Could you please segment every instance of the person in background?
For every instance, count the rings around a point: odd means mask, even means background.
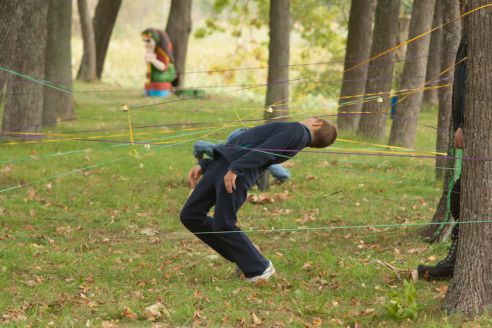
[[[419,265],[417,269],[420,278],[427,280],[435,280],[448,279],[453,277],[458,245],[459,237],[460,205],[461,177],[455,183],[451,191],[450,204],[452,216],[458,222],[453,229],[451,236],[451,245],[448,254],[445,258],[434,265]],[[461,41],[457,52],[456,61],[457,64],[455,68],[454,75],[452,103],[452,110],[453,128],[455,132],[454,143],[456,149],[463,149],[465,145],[463,125],[464,121],[465,88],[466,76],[466,61],[464,60],[467,56],[467,40],[465,35]]]

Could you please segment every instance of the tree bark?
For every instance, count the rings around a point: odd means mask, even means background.
[[[71,60],[71,30],[72,2],[64,0],[50,0],[49,4],[47,26],[47,38],[45,68],[45,79],[55,84],[69,92],[64,92],[47,87],[44,88],[43,121],[43,125],[56,125],[57,118],[64,119],[74,118],[74,108],[73,97],[71,93],[72,89]]]
[[[406,96],[400,96],[402,101],[398,104],[390,135],[389,144],[409,148],[414,148],[417,129],[418,119],[422,103],[423,92],[418,91]],[[429,50],[430,35],[426,35],[408,45],[407,50],[406,58],[420,58],[417,60],[406,61],[404,67],[400,88],[403,90],[415,90],[423,87],[425,83],[425,79],[427,64],[427,57]],[[432,24],[435,0],[415,0],[413,7],[412,16],[410,24],[410,38],[415,37],[429,30]]]
[[[184,75],[186,60],[189,36],[192,28],[191,10],[192,8],[192,0],[172,0],[168,21],[167,23],[166,30],[173,44],[173,51],[175,62],[176,73],[177,79],[172,83],[176,87],[181,87],[184,83]]]
[[[401,16],[399,20],[399,26],[398,39],[397,43],[400,44],[405,41],[408,40],[409,30],[410,20],[410,16],[404,15],[406,16]],[[400,62],[405,60],[406,51],[407,47],[406,45],[403,45],[396,50],[395,51],[395,61]]]
[[[372,44],[371,51],[371,58],[395,46],[398,36],[400,4],[400,0],[378,0],[376,10]],[[369,101],[364,103],[363,108],[363,114],[360,119],[358,135],[375,140],[382,141],[386,136],[386,123],[387,117],[386,112],[390,105],[390,98],[383,94],[380,101]],[[383,92],[389,92],[391,89],[395,53],[393,51],[374,60],[369,63],[365,93],[369,94]]]
[[[87,0],[77,0],[80,19],[83,42],[84,55],[83,55],[79,70],[77,75],[77,79],[89,82],[97,80],[96,67],[96,55],[95,38],[94,31],[91,19],[88,5]]]
[[[96,7],[92,25],[94,31],[96,54],[96,74],[98,79],[101,79],[106,55],[114,26],[121,6],[122,0],[99,0]]]
[[[31,76],[37,79],[44,79],[44,63],[46,43],[48,2],[35,0],[27,0],[13,3],[13,16],[20,10],[17,22],[9,21],[15,27],[9,37],[9,68],[14,71]],[[10,76],[8,90],[9,95],[5,105],[2,125],[4,132],[36,131],[42,124],[43,100],[43,85],[17,76]],[[2,24],[6,23],[2,19]]]
[[[350,12],[346,51],[345,58],[344,72],[339,103],[338,128],[343,131],[356,131],[360,118],[360,114],[351,114],[361,112],[362,108],[362,103],[352,96],[364,94],[367,74],[367,65],[361,65],[352,70],[346,70],[351,67],[365,60],[369,57],[372,38],[372,30],[374,19],[376,0],[352,0]],[[346,103],[350,103],[350,105],[343,105]]]
[[[439,103],[436,148],[436,152],[441,152],[454,150],[453,131],[451,123],[452,87],[443,87],[438,90]],[[443,26],[443,38],[441,58],[441,71],[452,68],[441,76],[442,84],[453,84],[454,69],[453,65],[455,61],[455,56],[458,46],[461,34],[461,24],[458,22]],[[447,22],[460,15],[459,7],[459,3],[455,0],[443,0],[443,21]],[[442,157],[436,157],[436,178],[440,179],[444,177],[445,173],[442,167],[449,167],[448,160]]]
[[[465,22],[468,39],[468,51],[467,76],[465,94],[464,129],[466,135],[464,153],[464,158],[471,158],[475,160],[465,160],[463,164],[461,198],[461,221],[465,223],[470,221],[489,220],[492,212],[492,151],[492,113],[490,109],[492,105],[492,64],[490,60],[492,56],[492,10],[488,7],[466,17]],[[474,223],[472,224],[461,224],[456,266],[454,272],[454,278],[445,297],[444,305],[445,309],[451,312],[462,312],[468,315],[478,315],[492,310],[492,223]],[[466,11],[491,2],[487,0],[467,0]]]
[[[289,87],[288,81],[289,77],[290,40],[290,0],[271,0],[270,5],[269,21],[270,31],[268,70],[266,101],[266,106],[272,108],[272,111],[268,110],[265,113],[265,118],[269,120],[279,117],[284,118],[288,113]]]
[[[443,40],[443,28],[440,28],[432,32],[428,54],[429,52],[426,74],[426,81],[433,79],[435,80],[440,71],[441,65],[441,52]],[[442,24],[443,20],[443,0],[436,0],[432,25],[432,27],[436,27]],[[423,100],[424,104],[434,106],[438,105],[438,89],[431,89],[424,92],[424,96]],[[439,81],[432,81],[428,86],[436,86],[447,82],[442,83]],[[447,24],[450,25],[457,25],[455,24]]]
[[[8,69],[11,68],[10,63],[12,53],[11,49],[17,33],[20,27],[20,21],[22,13],[22,8],[15,1],[2,1],[0,4],[0,21],[2,22],[0,25],[0,44],[2,45],[0,48],[0,65]],[[0,105],[5,101],[6,95],[5,91],[11,76],[8,72],[0,71]]]

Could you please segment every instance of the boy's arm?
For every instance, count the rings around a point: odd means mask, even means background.
[[[453,85],[452,104],[452,110],[453,128],[455,132],[460,128],[463,128],[464,114],[464,98],[465,94],[466,72],[466,68],[467,64],[464,60],[466,57],[467,48],[465,40],[462,40],[457,51],[456,58],[455,62],[457,63],[455,68],[454,75]]]
[[[282,157],[291,158],[285,155],[286,152],[282,150],[287,150],[290,152],[297,150],[301,151],[304,146],[296,145],[296,139],[299,139],[299,133],[296,131],[285,131],[271,137],[261,144],[256,147],[258,150],[253,149],[229,165],[229,170],[241,176],[242,171],[246,169],[259,168],[269,163],[278,157]],[[291,145],[295,145],[294,149],[290,149]]]

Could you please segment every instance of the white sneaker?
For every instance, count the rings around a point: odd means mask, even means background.
[[[266,281],[272,276],[276,273],[275,269],[271,261],[269,261],[269,265],[265,271],[260,275],[248,278],[245,279],[248,281],[254,283],[265,281]]]

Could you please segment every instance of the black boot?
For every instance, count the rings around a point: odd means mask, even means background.
[[[452,278],[454,270],[456,258],[458,244],[459,234],[458,225],[453,230],[451,238],[452,240],[451,246],[448,255],[434,266],[426,265],[419,265],[417,269],[418,273],[420,279],[431,280],[439,280]]]

